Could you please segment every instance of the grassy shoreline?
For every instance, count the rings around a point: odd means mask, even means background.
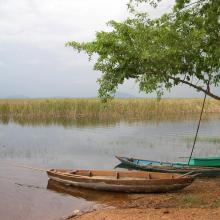
[[[0,119],[15,120],[23,119],[31,121],[34,120],[55,120],[60,118],[65,119],[78,120],[76,119],[101,120],[146,120],[157,117],[161,118],[172,117],[181,117],[189,115],[197,114],[201,111],[202,99],[163,99],[159,101],[155,99],[115,99],[106,104],[101,103],[100,99],[30,99],[10,100],[2,99],[0,102]],[[220,102],[212,99],[207,99],[204,110],[205,114],[204,115],[212,113],[220,113]]]

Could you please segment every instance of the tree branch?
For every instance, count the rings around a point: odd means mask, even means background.
[[[210,89],[208,84],[208,88],[207,90],[202,88],[202,87],[196,85],[184,80],[182,80],[179,78],[171,76],[168,76],[169,78],[173,80],[177,80],[182,83],[190,86],[191,87],[192,87],[198,90],[199,91],[201,91],[205,93],[209,96],[217,100],[220,100],[220,96],[218,96],[210,92]]]

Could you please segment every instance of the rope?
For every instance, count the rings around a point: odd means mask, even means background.
[[[188,166],[189,164],[191,159],[194,149],[198,134],[198,133],[200,126],[201,121],[204,108],[206,98],[207,94],[205,92],[205,94],[202,107],[200,115],[199,122],[197,128],[196,134],[194,140],[193,146],[191,152],[188,162]],[[207,89],[208,91],[208,88]]]
[[[16,167],[22,168],[29,169],[37,171],[45,172],[49,171],[47,169],[43,169],[32,167],[20,165],[13,165]]]

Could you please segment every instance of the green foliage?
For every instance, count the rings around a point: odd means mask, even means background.
[[[130,0],[128,7],[132,15],[123,22],[110,21],[107,25],[111,26],[112,31],[106,32],[97,32],[95,41],[84,43],[74,42],[69,42],[65,45],[70,46],[79,51],[84,51],[88,54],[90,59],[93,54],[99,55],[93,69],[103,72],[102,77],[97,81],[100,83],[99,94],[101,98],[105,101],[113,96],[117,89],[118,85],[123,83],[125,79],[134,78],[139,85],[141,91],[148,93],[156,91],[159,97],[163,94],[164,89],[168,90],[177,85],[184,83],[220,101],[220,97],[211,92],[210,86],[218,86],[220,82],[220,4],[218,0],[201,0],[196,2],[189,0],[176,0],[176,4],[172,13],[164,15],[158,19],[149,19],[146,13],[136,11],[136,6],[140,3],[149,3],[156,7],[160,0],[155,1],[149,0]]]

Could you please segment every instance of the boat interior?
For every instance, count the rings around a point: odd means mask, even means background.
[[[130,179],[134,180],[153,179],[175,179],[180,177],[183,176],[179,174],[163,173],[152,172],[140,171],[126,171],[114,170],[116,171],[108,170],[79,170],[53,169],[51,171],[57,174],[62,175],[78,177],[86,177],[98,179],[100,178],[111,179]]]

